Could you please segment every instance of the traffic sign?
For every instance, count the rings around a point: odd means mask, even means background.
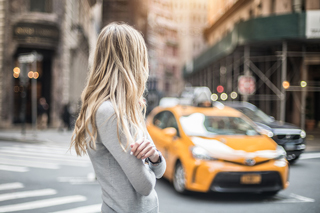
[[[238,92],[243,95],[251,95],[255,92],[256,88],[256,85],[255,80],[253,76],[249,76],[241,75],[243,76],[239,76],[238,81]]]

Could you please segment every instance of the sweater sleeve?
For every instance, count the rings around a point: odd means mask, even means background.
[[[117,122],[112,104],[105,101],[98,109],[96,115],[96,123],[98,135],[104,145],[114,157],[127,177],[134,189],[140,194],[145,196],[149,195],[155,186],[156,181],[155,174],[141,159],[137,159],[134,155],[130,155],[130,148],[129,146],[127,152],[124,151],[120,145],[117,133]],[[126,145],[126,138],[123,133],[119,132],[120,141],[125,148]]]
[[[156,178],[158,179],[162,177],[166,169],[166,162],[164,157],[162,155],[161,157],[161,163],[157,164],[159,165],[154,165],[150,162],[148,163],[150,168],[155,174]],[[153,141],[151,137],[148,132],[148,137],[147,137],[153,144],[155,146]]]

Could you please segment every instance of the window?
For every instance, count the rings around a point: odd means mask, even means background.
[[[177,136],[179,136],[179,131],[178,127],[177,122],[174,116],[171,112],[167,111],[163,111],[156,115],[153,120],[153,124],[161,129],[168,128],[166,127],[171,127],[175,128],[177,132]]]
[[[155,116],[153,120],[153,124],[161,129],[164,129],[166,124],[165,121],[167,120],[166,118],[166,114],[165,112],[161,112],[159,113]]]
[[[52,0],[30,0],[30,11],[33,12],[38,12],[51,13],[52,11]]]

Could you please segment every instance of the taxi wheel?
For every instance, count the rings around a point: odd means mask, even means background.
[[[175,191],[181,194],[186,194],[187,192],[187,190],[185,188],[186,179],[185,178],[185,172],[183,167],[181,163],[179,161],[176,165],[173,180],[173,184]]]

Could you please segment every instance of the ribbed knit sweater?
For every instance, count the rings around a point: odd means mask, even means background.
[[[92,163],[99,183],[102,189],[102,213],[111,213],[115,212],[120,213],[159,213],[159,204],[157,194],[154,188],[156,183],[156,178],[161,178],[166,168],[166,163],[164,158],[162,158],[162,162],[155,166],[140,159],[137,159],[134,155],[130,155],[130,148],[129,146],[127,152],[123,151],[118,140],[117,129],[117,122],[114,109],[110,101],[105,101],[98,109],[96,115],[97,137],[95,150],[88,148],[88,153]],[[121,144],[126,145],[126,137],[119,131]],[[149,135],[148,134],[148,139],[153,143]]]

